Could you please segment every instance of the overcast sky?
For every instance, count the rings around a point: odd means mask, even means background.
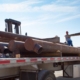
[[[16,20],[21,21],[22,25],[21,24],[22,30],[22,34],[24,35],[26,31],[30,37],[31,36],[41,38],[53,37],[57,35],[60,37],[61,42],[65,42],[65,40],[64,36],[66,31],[69,31],[69,33],[73,33],[80,32],[80,0],[0,0],[0,30],[3,31],[4,31],[5,26],[4,19],[9,18],[15,19]],[[75,37],[73,38],[72,36],[73,44],[76,46],[80,46],[80,36],[79,37]]]

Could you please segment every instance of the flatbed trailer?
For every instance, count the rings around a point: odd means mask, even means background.
[[[26,55],[21,54],[21,58],[0,58],[0,80],[16,80],[17,78],[18,80],[56,80],[55,74],[54,73],[55,73],[55,71],[59,71],[59,70],[62,70],[63,71],[63,77],[68,77],[68,78],[76,78],[76,77],[80,77],[80,55],[79,54],[80,54],[79,50],[80,51],[79,49],[71,48],[70,47],[67,48],[67,47],[64,46],[59,46],[61,43],[60,43],[60,38],[59,37],[55,37],[54,39],[53,38],[39,39],[39,38],[34,38],[34,37],[31,37],[26,35],[25,37],[24,35],[21,35],[21,22],[12,19],[5,19],[5,23],[6,23],[5,30],[6,32],[2,32],[2,31],[0,31],[0,42],[3,42],[1,46],[1,52],[0,53],[2,53],[2,54],[5,53],[6,54],[6,53],[9,53],[12,54],[13,56],[10,57],[15,57],[15,55],[17,55],[16,53],[20,54],[19,52],[21,50],[22,47],[21,48],[19,47],[20,45],[18,45],[17,47],[16,46],[13,46],[14,47],[12,52],[11,51],[9,51],[9,46],[8,45],[6,46],[6,44],[5,45],[7,48],[6,50],[8,50],[8,51],[4,51],[4,44],[3,44],[4,42],[8,42],[9,45],[9,41],[11,41],[11,40],[17,40],[18,41],[20,40],[20,41],[24,41],[25,42],[26,39],[29,38],[29,37],[33,39],[44,40],[45,43],[45,46],[43,44],[42,47],[44,46],[44,48],[46,48],[46,51],[48,48],[51,48],[49,51],[49,52],[46,52],[46,54],[45,55],[48,56],[48,57],[29,57],[29,54],[27,58]],[[54,56],[56,56],[56,54],[59,54],[57,55],[58,57],[49,57],[49,55],[51,56],[50,53],[49,53],[52,50],[52,54],[55,54]],[[64,48],[64,50],[67,53],[64,55],[62,54],[62,51],[61,51],[62,50],[62,47]],[[13,33],[13,29],[12,26],[14,24],[15,27],[15,32],[16,34],[12,34]],[[31,43],[28,45],[28,48],[29,48],[33,46],[33,47],[35,47],[35,45],[34,46]],[[54,43],[56,44],[54,47],[54,48],[51,48],[52,45]],[[57,47],[55,52],[53,52],[53,50],[55,47],[56,46]],[[38,47],[40,46],[36,47],[33,51],[34,52],[35,50],[37,50]],[[32,42],[34,42],[34,43],[37,42],[37,40],[34,41],[32,40]],[[48,43],[50,41],[50,42],[53,42],[52,44],[48,44]],[[49,46],[48,48],[46,48],[46,44],[48,44],[47,46]],[[42,42],[41,41],[39,42],[41,44],[43,43],[43,41]],[[23,53],[24,52],[24,48],[21,53]],[[76,54],[76,51],[78,51],[78,55]],[[59,52],[56,52],[57,50],[60,50]],[[35,56],[35,54],[31,53],[32,54],[32,56],[34,55]],[[72,53],[75,53],[76,55],[72,54]],[[59,45],[55,43],[59,43]],[[48,42],[45,42],[45,41],[48,41]],[[12,45],[11,44],[10,49]],[[16,49],[16,50],[14,50],[14,48]],[[30,46],[31,44],[32,46]],[[68,52],[66,50],[68,50]],[[25,52],[26,54],[27,52]],[[63,56],[65,56],[64,58]],[[30,41],[30,40],[27,40]],[[7,32],[9,32],[7,33]],[[33,49],[31,48],[31,49]],[[47,54],[49,54],[47,55]],[[66,55],[66,54],[68,54]],[[71,56],[71,55],[73,55]],[[19,34],[20,34],[20,35]],[[64,44],[63,44],[64,45]],[[21,45],[22,46],[22,45]],[[50,46],[49,45],[50,45]],[[58,46],[57,45],[58,45]],[[16,48],[15,47],[16,47]],[[17,50],[17,51],[16,50]],[[18,50],[19,50],[19,51]],[[32,50],[31,50],[32,51]],[[16,52],[15,51],[16,51]],[[71,51],[71,52],[70,52]],[[56,52],[56,53],[55,52]],[[15,54],[14,53],[15,53]],[[36,54],[37,55],[37,54]],[[23,56],[22,55],[23,55]],[[42,55],[43,56],[43,55]],[[23,58],[24,57],[24,58]]]
[[[67,77],[72,78],[80,77],[80,69],[79,71],[80,67],[80,57],[76,57],[76,56],[74,57],[39,57],[35,58],[37,57],[31,58],[0,58],[0,80],[15,80],[17,78],[20,80],[56,80],[54,73],[56,71],[63,70],[63,77]]]

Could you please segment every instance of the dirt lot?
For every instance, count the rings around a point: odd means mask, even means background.
[[[57,80],[80,80],[80,78],[73,78],[75,79],[69,78],[63,78],[62,75],[62,71],[58,71],[58,73],[56,70],[55,75],[57,78]]]

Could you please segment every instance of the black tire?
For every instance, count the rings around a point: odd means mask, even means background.
[[[38,80],[56,80],[55,75],[54,76],[53,72],[47,70],[43,70],[39,72],[38,76]]]

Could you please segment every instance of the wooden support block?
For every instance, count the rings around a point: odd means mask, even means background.
[[[20,54],[16,54],[16,58],[20,58]]]

